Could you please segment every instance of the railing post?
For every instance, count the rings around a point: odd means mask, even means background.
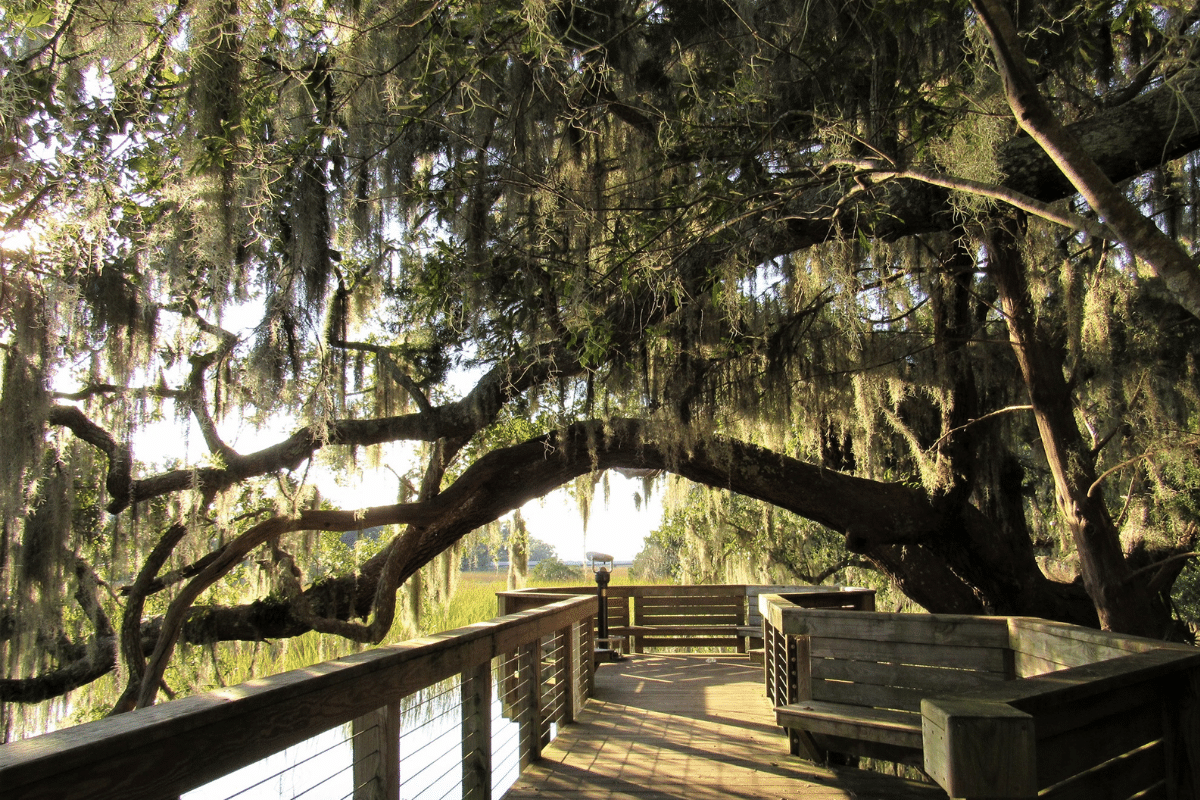
[[[583,654],[585,655],[583,669],[586,676],[586,691],[588,698],[595,695],[595,676],[596,666],[594,657],[595,643],[595,632],[594,623],[591,618],[584,620],[582,632],[584,639]]]
[[[773,625],[764,624],[764,681],[767,697],[772,703],[778,703],[779,693],[777,689],[781,667],[780,648],[780,634]]]
[[[492,691],[492,673],[490,660],[462,673],[461,696],[462,736],[462,800],[491,800],[491,757],[492,719],[491,699]]]
[[[534,688],[533,699],[534,739],[532,760],[540,760],[542,750],[549,742],[549,727],[552,720],[552,713],[547,696],[547,672],[546,653],[547,647],[553,648],[553,634],[551,634],[547,643],[544,639],[538,639],[534,644],[534,658],[532,662],[532,684]]]
[[[739,586],[738,590],[741,600],[738,611],[738,617],[735,623],[738,629],[747,626],[748,622],[748,607],[749,599],[747,586]],[[747,637],[742,636],[739,629],[737,637],[736,653],[744,654],[748,652]]]
[[[517,718],[520,729],[520,747],[519,762],[522,769],[541,758],[541,719],[542,715],[541,690],[541,640],[535,640],[522,646],[518,652],[519,700],[521,711]]]
[[[644,614],[642,598],[636,591],[631,593],[629,601],[632,604],[631,615],[635,628],[644,624],[643,618]],[[630,639],[631,642],[630,647],[630,653],[640,654],[644,652],[641,633],[632,633]]]
[[[811,637],[783,634],[786,645],[786,682],[783,687],[785,695],[782,702],[777,698],[775,702],[780,705],[795,703],[812,698],[811,657]],[[825,761],[825,756],[807,732],[800,729],[788,728],[790,752],[794,755],[803,756],[819,764]]]
[[[400,793],[400,706],[387,704],[352,721],[352,744],[354,800],[398,800]]]
[[[1036,742],[1033,717],[1004,703],[952,697],[921,700],[924,771],[952,797],[1036,798],[1038,794]]]
[[[578,657],[576,627],[574,623],[558,632],[561,643],[561,652],[557,673],[559,677],[556,681],[560,686],[563,696],[562,724],[569,724],[574,722],[576,713],[576,682],[574,674],[575,666]]]

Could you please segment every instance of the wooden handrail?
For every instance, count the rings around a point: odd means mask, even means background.
[[[579,631],[578,624],[587,621],[588,636],[596,609],[595,598],[572,597],[538,608],[238,685],[0,746],[0,786],[5,800],[111,798],[158,800],[185,792],[329,729],[398,703],[401,698],[459,674],[478,675],[492,659],[538,643],[543,637],[564,631]]]
[[[925,771],[953,797],[1035,797],[1039,790],[1076,774],[1068,769],[1047,780],[1048,767],[1055,767],[1058,759],[1039,752],[1039,741],[1070,736],[1074,730],[1085,730],[1091,721],[1083,709],[1097,715],[1123,695],[1145,686],[1163,707],[1151,709],[1159,721],[1176,716],[1189,704],[1186,689],[1173,697],[1171,689],[1189,673],[1200,676],[1200,651],[1166,648],[1130,654],[1042,675],[984,686],[963,696],[930,698],[922,701]],[[1165,732],[1165,747],[1172,751],[1165,761],[1187,763],[1196,759],[1195,745]],[[1085,732],[1069,749],[1086,752],[1098,746]]]

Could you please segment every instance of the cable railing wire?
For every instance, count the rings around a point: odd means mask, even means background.
[[[416,748],[406,753],[409,757],[414,757],[425,752],[451,733],[460,733],[453,727],[449,727],[442,731]]]
[[[295,760],[259,778],[254,769],[219,788],[215,781],[211,788],[221,794],[198,792],[204,800],[245,800],[266,795],[294,800],[353,799],[377,781],[400,780],[402,796],[408,800],[442,800],[476,794],[464,778],[484,762],[491,768],[486,778],[496,798],[518,778],[525,763],[555,736],[579,690],[586,692],[591,675],[591,622],[583,621],[520,645],[507,653],[497,653],[481,665],[490,671],[486,679],[477,678],[479,665],[398,698],[389,698],[386,714],[371,712],[265,757],[255,764],[270,770],[274,759]],[[464,717],[468,704],[487,719]],[[484,727],[491,732],[485,740],[475,738]],[[249,786],[238,786],[241,780],[254,780]],[[397,738],[386,746],[388,735]]]
[[[416,800],[435,787],[445,778],[457,769],[461,771],[461,762],[456,762],[451,765],[433,780],[428,782],[424,788],[410,795],[410,800]]]
[[[305,795],[349,770],[353,769],[353,763],[328,776],[324,779],[305,790],[299,794],[294,794],[291,800],[299,800]]]
[[[282,778],[289,773],[294,773],[305,765],[333,751],[344,747],[352,742],[354,738],[368,732],[369,728],[349,737],[345,737],[322,749],[284,767],[271,774],[264,777],[252,784],[243,788],[232,794],[226,796],[226,800],[233,800],[271,782]],[[284,750],[276,755],[281,755],[289,751]]]

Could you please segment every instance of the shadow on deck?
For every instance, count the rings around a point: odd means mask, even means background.
[[[596,673],[595,693],[573,725],[565,726],[542,754],[542,760],[530,766],[505,797],[513,800],[532,798],[715,798],[947,798],[941,788],[859,770],[822,768],[788,754],[787,738],[776,722],[773,704],[764,696],[762,668],[737,655],[688,655],[635,655],[622,662],[603,666]]]

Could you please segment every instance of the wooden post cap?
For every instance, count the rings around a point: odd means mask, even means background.
[[[984,797],[991,798],[1037,797],[1034,717],[1004,703],[964,698],[928,698],[921,701],[924,769],[952,798]]]

